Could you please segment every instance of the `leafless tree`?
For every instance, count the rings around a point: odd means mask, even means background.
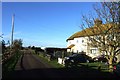
[[[95,16],[91,14],[87,16],[86,15],[82,15],[82,18],[83,22],[81,26],[82,29],[84,29],[84,32],[88,37],[90,41],[88,43],[89,46],[93,47],[97,47],[101,53],[104,53],[106,58],[107,58],[109,65],[109,69],[111,73],[112,70],[114,61],[114,57],[118,55],[120,52],[120,2],[103,2],[99,3],[95,3],[97,4],[93,6],[94,9],[96,14],[98,15],[96,16]]]

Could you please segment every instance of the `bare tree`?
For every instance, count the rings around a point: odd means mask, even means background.
[[[88,45],[91,47],[97,47],[102,54],[105,54],[106,59],[107,58],[109,65],[110,73],[112,70],[114,61],[114,57],[118,55],[120,52],[120,2],[104,2],[100,3],[96,3],[98,4],[93,6],[95,11],[97,15],[97,20],[95,15],[94,17],[92,14],[91,14],[87,16],[86,15],[82,15],[83,19],[83,23],[82,23],[81,27],[86,35],[89,39]]]

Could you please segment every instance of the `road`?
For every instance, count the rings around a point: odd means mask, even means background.
[[[70,78],[77,79],[84,79],[82,80],[86,79],[99,80],[109,79],[111,80],[117,78],[111,75],[113,74],[105,73],[104,71],[104,73],[99,71],[86,66],[81,65],[80,67],[64,68],[55,68],[51,66],[46,63],[36,55],[32,54],[26,54],[26,52],[22,58],[21,56],[21,58],[18,62],[15,68],[15,71],[8,73],[8,74],[3,76],[3,79],[17,79],[15,80],[20,79],[35,79],[33,80],[38,79],[57,79],[55,78],[60,79],[72,79]]]
[[[4,77],[2,78],[9,79],[33,79],[48,78],[54,78],[52,77],[57,76],[57,74],[52,72],[51,68],[52,70],[53,67],[52,66],[47,64],[41,59],[36,55],[34,54],[28,53],[24,53],[24,54],[19,60],[17,64],[16,63],[15,71],[9,73]]]
[[[22,67],[21,68],[17,67],[18,64],[19,67],[19,62],[18,62],[17,66],[16,64],[16,70],[21,70],[21,69],[25,70],[38,69],[49,68],[53,67],[47,64],[41,59],[36,55],[34,54],[29,53],[25,53],[22,58],[21,60],[20,58],[21,62],[20,60],[21,64],[20,64]]]

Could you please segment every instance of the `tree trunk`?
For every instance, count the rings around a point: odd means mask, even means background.
[[[113,62],[113,56],[110,56],[108,63],[109,61],[109,72],[113,72],[113,64],[112,66]]]

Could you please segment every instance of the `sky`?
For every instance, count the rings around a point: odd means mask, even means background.
[[[3,39],[7,42],[9,39],[10,41],[12,22],[12,15],[15,14],[14,23],[14,39],[22,39],[23,41],[23,46],[30,46],[47,47],[57,47],[66,48],[67,44],[66,39],[68,38],[76,32],[80,31],[81,30],[80,26],[82,21],[82,14],[87,14],[93,11],[93,4],[96,4],[93,2],[3,2],[2,5],[2,27]]]

